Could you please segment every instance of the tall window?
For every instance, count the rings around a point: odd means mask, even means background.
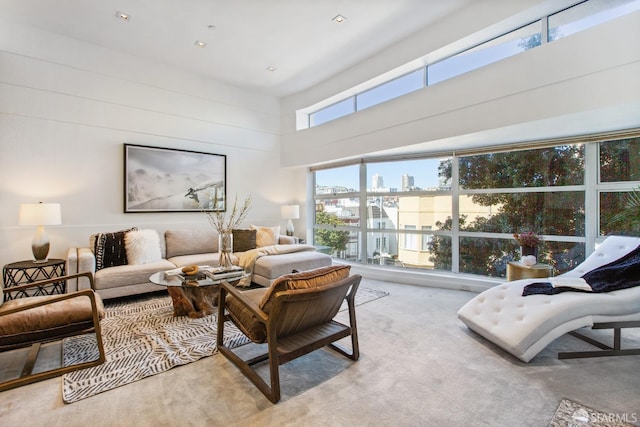
[[[509,235],[530,231],[560,240],[545,240],[539,250],[539,260],[554,265],[560,271],[568,271],[584,259],[584,245],[562,242],[563,237],[585,237],[584,144],[574,144],[531,150],[502,152],[460,157],[458,161],[460,194],[459,199],[459,230],[472,233],[500,233]],[[518,248],[512,238],[487,239],[471,234],[460,240],[459,272],[503,276],[506,272],[506,263],[518,258]],[[450,169],[446,168],[444,173],[449,174]]]
[[[390,267],[449,271],[500,277],[505,277],[507,262],[519,259],[519,248],[512,234],[531,231],[544,236],[538,255],[539,261],[552,265],[556,274],[570,270],[585,259],[587,241],[601,240],[609,233],[640,233],[638,215],[624,217],[634,196],[640,201],[640,136],[594,143],[575,143],[526,150],[394,161],[370,161],[351,166],[315,171],[316,181],[330,183],[335,192],[321,191],[317,182],[315,197],[316,207],[315,244],[326,248],[335,257],[365,263],[385,265]],[[357,190],[351,182],[367,182],[367,188]],[[350,181],[332,181],[333,175]],[[587,174],[599,179],[586,181]],[[599,209],[586,209],[597,204]]]
[[[414,91],[423,88],[425,84],[424,70],[420,69],[405,75],[398,78],[382,84],[367,91],[361,93],[356,96],[356,109],[359,111],[378,104]]]
[[[355,107],[354,98],[348,98],[343,100],[317,111],[309,115],[309,127],[317,126],[321,124],[355,112]]]
[[[432,85],[459,75],[485,66],[492,63],[511,56],[540,45],[541,41],[540,32],[541,28],[540,22],[538,21],[504,35],[458,54],[426,67],[428,75],[427,80],[428,85]]]
[[[625,234],[632,233],[636,235],[640,234],[639,214],[640,188],[638,184],[640,180],[640,137],[620,140],[602,142],[599,147],[599,211],[600,215],[599,230],[600,234]],[[624,212],[630,213],[625,217]]]
[[[557,13],[549,16],[548,27],[548,33],[549,41],[560,39],[584,30],[602,23],[630,13],[640,9],[640,0],[590,0],[581,3]]]

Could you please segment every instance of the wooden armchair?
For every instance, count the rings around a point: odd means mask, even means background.
[[[224,321],[218,321],[217,347],[222,354],[239,368],[244,375],[273,403],[280,400],[279,366],[301,356],[328,345],[335,350],[353,360],[358,360],[359,352],[354,299],[361,279],[360,275],[349,276],[349,266],[330,266],[280,277],[269,288],[240,291],[227,283],[221,284],[220,293],[218,319],[225,319],[225,309],[236,326],[255,343],[267,343],[267,352],[245,361],[223,343]],[[251,366],[263,361],[269,361],[270,384],[263,380]],[[333,320],[345,299],[348,305],[349,326]],[[351,335],[351,352],[334,342]]]
[[[0,391],[6,390],[61,375],[65,373],[102,364],[106,360],[99,320],[104,317],[104,308],[100,297],[95,291],[92,273],[79,273],[26,284],[4,289],[2,297],[7,293],[27,289],[52,283],[87,277],[92,289],[57,295],[35,296],[6,301],[0,305],[0,352],[31,346],[23,370],[19,377],[6,380],[0,383]],[[99,355],[98,359],[70,366],[63,366],[42,372],[33,372],[41,344],[67,337],[91,332],[95,332]]]

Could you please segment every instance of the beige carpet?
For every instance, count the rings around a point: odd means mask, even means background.
[[[106,316],[101,323],[107,360],[104,364],[95,367],[68,373],[63,376],[63,400],[67,403],[72,403],[168,370],[174,367],[187,364],[216,353],[217,315],[213,314],[199,319],[192,319],[186,316],[174,317],[171,299],[167,296],[156,296],[126,302],[106,304]],[[86,335],[66,339],[63,344],[63,362],[66,366],[89,360],[95,360],[98,356],[94,335]],[[229,321],[225,328],[225,341],[229,347],[235,347],[245,344],[249,340]],[[356,294],[357,305],[383,297],[388,293],[361,287]]]
[[[217,354],[71,404],[62,402],[60,377],[0,393],[0,424],[8,426],[122,427],[191,426],[265,427],[386,426],[419,427],[425,426],[454,427],[480,426],[491,427],[541,427],[548,426],[563,397],[603,412],[640,415],[640,383],[638,375],[640,356],[558,360],[557,352],[588,350],[589,345],[571,336],[559,337],[527,365],[468,330],[456,317],[456,311],[476,295],[469,292],[397,284],[364,278],[361,286],[387,291],[391,295],[356,308],[361,357],[355,363],[330,350],[319,350],[280,366],[282,400],[275,406],[227,359]],[[624,347],[640,346],[640,327],[623,333]],[[610,338],[610,331],[590,331],[594,338]],[[0,355],[0,370],[4,364],[6,352]],[[342,311],[338,318],[345,322],[349,317]],[[259,366],[263,373],[268,374],[268,366]]]

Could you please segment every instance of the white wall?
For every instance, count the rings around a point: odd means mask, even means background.
[[[410,51],[417,57],[445,45],[433,46],[434,41],[451,44],[455,35],[460,38],[479,30],[478,25],[502,25],[498,20],[510,21],[505,15],[490,14],[499,10],[474,9],[470,8],[401,42],[377,56],[311,89],[286,98],[282,104],[282,163],[289,166],[319,164],[343,159],[404,152],[431,152],[585,134],[640,126],[640,50],[637,42],[640,38],[640,11],[531,50],[396,99],[316,127],[295,131],[295,111],[317,102],[358,83],[355,78],[373,77],[372,72],[382,72],[382,64],[386,61],[389,68],[401,59],[407,60]]]
[[[304,203],[306,191],[304,169],[281,169],[279,136],[280,130],[279,102],[276,98],[242,90],[175,69],[76,40],[8,22],[0,22],[0,221],[0,265],[31,258],[30,244],[34,228],[18,226],[19,204],[29,202],[60,202],[62,207],[63,225],[46,228],[52,243],[50,257],[65,258],[68,246],[87,246],[89,235],[94,232],[115,230],[131,226],[165,228],[178,227],[209,227],[203,213],[167,213],[123,214],[123,144],[128,143],[207,152],[227,155],[227,192],[230,197],[253,195],[254,203],[247,222],[286,226],[280,216],[280,205],[293,201]],[[294,222],[303,236],[304,218]]]

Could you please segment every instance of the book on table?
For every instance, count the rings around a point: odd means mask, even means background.
[[[223,268],[219,267],[206,269],[204,270],[204,274],[211,279],[215,281],[219,280],[241,278],[244,274],[244,269],[238,266],[233,266],[230,268]]]

